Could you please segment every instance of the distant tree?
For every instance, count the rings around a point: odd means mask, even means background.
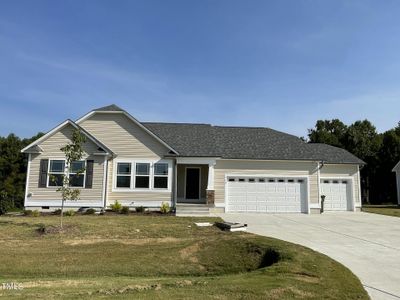
[[[27,158],[20,150],[44,134],[40,133],[29,139],[21,139],[14,134],[10,134],[6,137],[0,137],[0,204],[3,208],[0,212],[0,214],[13,207],[22,208],[25,190],[25,186],[27,162]]]
[[[339,147],[343,147],[343,139],[347,131],[347,127],[344,123],[337,119],[331,120],[318,120],[314,128],[308,130],[308,137],[310,143],[323,143]]]
[[[335,119],[333,120],[318,120],[314,128],[309,130],[309,141],[323,143],[343,148],[355,155],[367,163],[361,170],[362,194],[363,201],[374,203],[392,202],[396,202],[396,191],[394,174],[391,171],[394,165],[399,161],[400,143],[400,123],[393,129],[381,134],[377,133],[375,126],[367,120],[357,121],[349,126],[347,126],[339,120]]]
[[[348,127],[343,139],[342,139],[344,147],[349,151],[358,157],[364,160],[368,160],[376,156],[381,146],[382,142],[382,136],[377,133],[375,126],[372,125],[370,121],[366,120],[361,121],[357,121]]]

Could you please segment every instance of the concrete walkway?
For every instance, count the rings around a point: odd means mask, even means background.
[[[346,266],[359,277],[362,283],[372,299],[400,299],[400,218],[364,213],[340,212],[342,213],[325,213],[321,215],[289,214],[219,214],[224,220],[234,222],[242,222],[248,224],[248,231],[256,234],[273,237],[295,243],[300,244],[325,254]]]

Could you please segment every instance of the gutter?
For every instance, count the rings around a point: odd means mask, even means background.
[[[318,203],[321,208],[321,196],[320,175],[320,171],[324,166],[324,161],[317,161],[317,176],[318,196]]]

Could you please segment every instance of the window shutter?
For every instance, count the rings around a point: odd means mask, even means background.
[[[47,184],[48,168],[48,164],[49,160],[47,159],[42,159],[41,158],[40,163],[39,179],[38,186],[40,188],[46,188]]]
[[[93,169],[94,161],[92,160],[87,160],[86,165],[86,177],[85,188],[92,188],[93,178]]]

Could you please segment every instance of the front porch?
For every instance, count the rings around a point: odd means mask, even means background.
[[[175,168],[175,178],[176,182],[175,201],[176,205],[183,204],[201,204],[209,206],[214,206],[214,171],[215,159],[201,158],[178,158]]]

